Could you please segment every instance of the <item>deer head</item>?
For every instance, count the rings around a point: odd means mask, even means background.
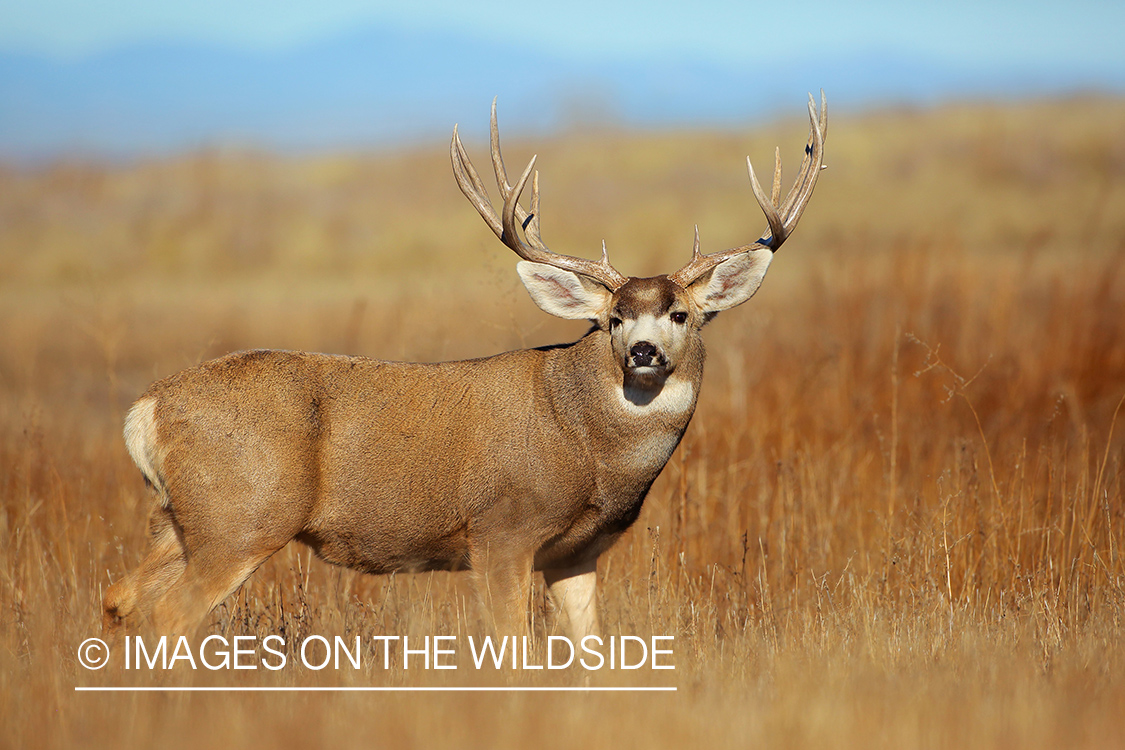
[[[701,254],[697,226],[691,262],[674,273],[648,278],[626,277],[610,265],[604,243],[597,262],[551,252],[541,239],[539,179],[534,155],[514,185],[509,183],[500,148],[495,99],[491,111],[491,159],[503,205],[500,216],[496,214],[480,178],[467,155],[455,126],[451,146],[451,158],[458,185],[496,235],[522,259],[516,268],[530,296],[543,311],[562,318],[590,320],[596,328],[607,333],[626,386],[643,390],[658,389],[699,342],[700,329],[718,313],[746,302],[758,290],[776,251],[793,231],[810,198],[823,165],[823,144],[827,129],[827,105],[822,91],[820,113],[809,95],[810,133],[800,173],[782,202],[780,193],[782,169],[779,149],[776,153],[771,194],[765,194],[747,157],[747,165],[752,188],[768,222],[768,230],[754,243],[706,255]],[[530,211],[518,202],[530,178],[532,186]]]

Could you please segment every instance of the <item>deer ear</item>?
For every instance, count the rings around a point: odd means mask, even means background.
[[[547,313],[566,319],[597,319],[601,317],[612,297],[612,293],[604,286],[597,282],[569,271],[548,265],[529,261],[520,261],[517,265],[518,272],[525,287],[536,304]]]
[[[760,286],[772,259],[773,252],[766,248],[761,248],[736,255],[715,267],[709,275],[705,275],[690,286],[690,290],[695,302],[704,313],[714,313],[734,307],[746,301],[755,294]]]

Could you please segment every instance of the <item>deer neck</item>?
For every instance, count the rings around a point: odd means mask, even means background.
[[[701,383],[705,353],[701,339],[660,386],[655,388],[640,388],[630,385],[625,373],[615,359],[609,334],[595,329],[571,346],[554,350],[546,366],[547,381],[557,417],[567,428],[599,448],[597,455],[611,454],[617,450],[630,451],[640,443],[651,442],[670,445],[667,451],[668,456],[686,429],[694,412]],[[664,456],[656,470],[663,466]],[[657,449],[656,456],[665,452]]]

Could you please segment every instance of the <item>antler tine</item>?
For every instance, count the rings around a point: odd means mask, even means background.
[[[490,124],[490,153],[496,178],[501,194],[501,198],[506,201],[513,189],[508,181],[506,170],[501,153],[496,106],[498,98],[494,97],[491,107]],[[521,225],[526,222],[529,214],[523,207],[516,204],[516,216]],[[533,204],[537,193],[537,180],[533,185]],[[534,207],[530,215],[536,214]]]
[[[796,226],[811,196],[820,172],[823,168],[823,147],[828,127],[826,98],[822,89],[820,112],[816,110],[815,101],[809,94],[810,134],[806,145],[800,173],[783,201],[779,203],[782,169],[779,149],[775,150],[775,168],[771,191],[768,197],[757,178],[749,158],[747,160],[748,172],[755,197],[767,219],[770,230],[754,243],[707,255],[700,255],[698,248],[698,228],[696,234],[696,243],[691,261],[668,278],[684,288],[721,263],[739,254],[764,249],[775,252],[788,237]]]
[[[451,145],[451,159],[456,180],[463,193],[469,200],[496,235],[502,239],[503,230],[501,222],[492,207],[483,184],[479,176],[468,157],[460,140],[457,125],[455,125]]]
[[[536,246],[545,248],[540,235],[539,208],[539,173],[536,169],[533,174],[532,179],[532,195],[530,215],[530,221],[523,222],[525,234],[529,242]]]
[[[511,191],[511,186],[508,181],[500,149],[499,134],[497,116],[497,100],[494,96],[491,106],[490,121],[490,155],[497,181],[501,194],[501,198],[506,200]]]
[[[766,216],[769,225],[771,238],[783,237],[785,230],[783,221],[777,210],[776,197],[779,193],[780,160],[777,159],[773,184],[772,197],[766,196],[755,174],[750,158],[747,156],[747,166],[753,192],[759,204]]]
[[[777,206],[780,194],[782,175],[782,163],[779,147],[775,147],[775,169],[770,201],[772,205]],[[748,166],[750,161],[747,156]]]
[[[822,168],[822,156],[823,142],[827,133],[827,108],[825,96],[822,89],[820,115],[818,119],[814,100],[810,92],[808,106],[810,121],[810,133],[798,179],[794,184],[786,198],[782,214],[788,217],[799,197],[803,195],[803,203],[807,202],[819,173],[820,168],[814,170],[809,168],[814,158]],[[802,203],[796,215],[798,219],[804,207]]]
[[[532,157],[515,186],[509,184],[500,148],[495,99],[492,104],[490,128],[491,159],[503,204],[501,216],[497,216],[481,180],[466,153],[455,125],[451,147],[451,157],[455,177],[460,188],[492,230],[507,246],[523,259],[550,265],[584,275],[601,283],[614,291],[629,280],[608,263],[603,243],[602,258],[597,262],[556,253],[549,250],[541,239],[539,219],[539,195],[538,172],[533,169],[537,157]],[[530,213],[518,203],[529,178],[534,173]]]
[[[531,159],[519,178],[515,187],[508,187],[502,212],[502,222],[504,235],[503,239],[511,238],[509,245],[522,257],[528,260],[537,260],[528,256],[528,250],[545,251],[545,248],[535,246],[521,241],[516,225],[517,212],[524,213],[518,203],[520,197],[533,170],[537,155],[533,155]],[[499,163],[497,150],[494,157],[494,163]],[[519,222],[523,224],[523,218]],[[500,176],[498,172],[498,181]]]

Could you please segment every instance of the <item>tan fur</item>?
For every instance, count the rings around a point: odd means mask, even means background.
[[[152,550],[138,568],[108,590],[103,605],[103,627],[112,634],[150,616],[157,630],[185,635],[275,552],[294,539],[308,545],[325,561],[371,573],[432,570],[471,570],[483,602],[499,634],[526,633],[531,572],[542,569],[563,626],[575,640],[596,631],[596,559],[635,521],[651,485],[675,450],[695,410],[705,359],[701,328],[716,313],[742,303],[756,291],[773,255],[803,210],[821,167],[826,111],[823,101],[819,123],[811,106],[812,132],[795,198],[781,207],[751,180],[771,226],[770,240],[708,256],[700,255],[697,236],[692,262],[669,277],[625,278],[603,259],[596,263],[549,252],[538,235],[538,181],[532,181],[532,214],[517,205],[532,164],[511,187],[503,171],[493,104],[493,165],[505,203],[502,217],[493,210],[455,132],[450,151],[457,183],[495,234],[523,259],[516,268],[534,302],[552,315],[593,320],[594,328],[575,344],[511,352],[473,361],[415,364],[301,352],[242,351],[201,364],[153,384],[131,408],[124,427],[128,451],[161,500],[152,518]]]
[[[141,567],[158,569],[123,584],[106,598],[107,628],[123,624],[137,609],[152,614],[159,630],[189,629],[268,557],[295,538],[329,562],[373,573],[443,569],[476,569],[487,609],[497,614],[497,627],[523,631],[530,572],[590,565],[636,518],[645,495],[678,443],[693,413],[704,357],[698,320],[667,355],[677,364],[672,375],[638,403],[626,397],[625,353],[615,351],[611,334],[598,328],[573,345],[511,352],[480,360],[434,364],[397,363],[302,352],[254,351],[231,354],[157,382],[136,402],[127,419],[126,442],[136,463],[161,496],[183,552],[172,556],[166,540]],[[159,598],[121,593],[131,587],[146,590],[148,577],[166,584],[160,563],[184,570]]]

